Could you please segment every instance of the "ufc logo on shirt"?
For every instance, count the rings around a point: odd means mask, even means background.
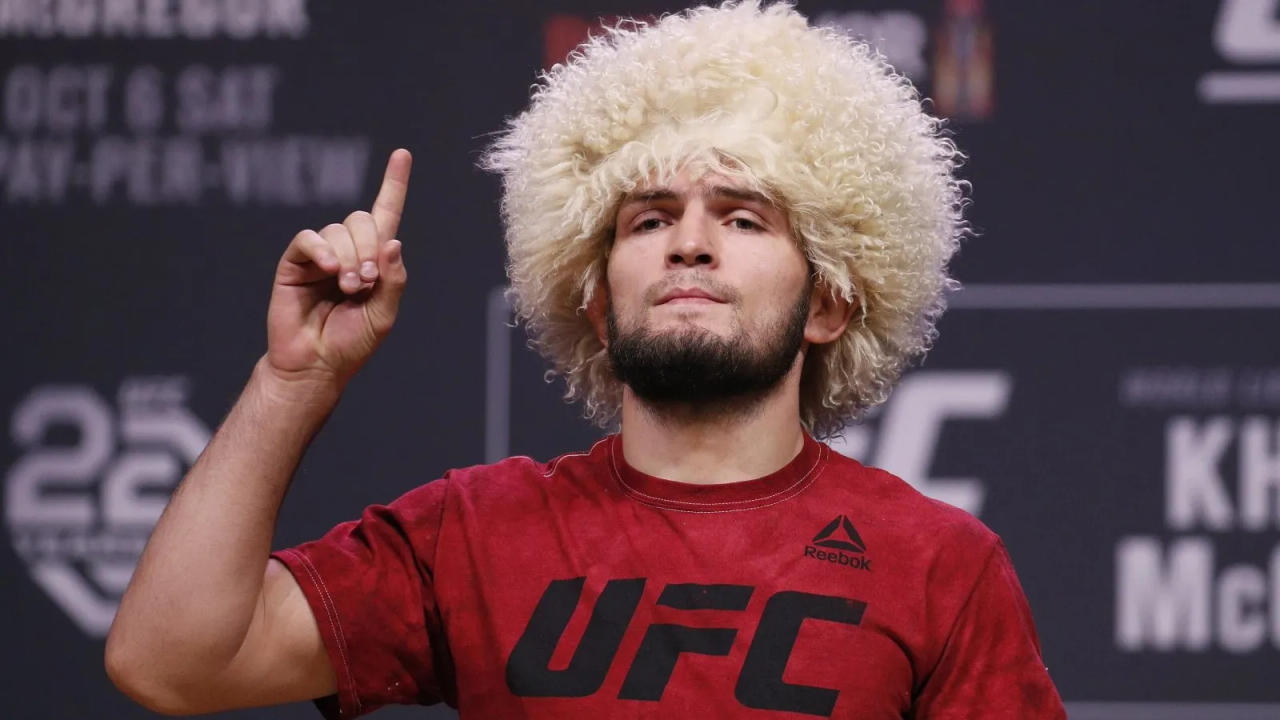
[[[578,604],[586,577],[552,581],[544,592],[520,638],[509,656],[506,668],[507,685],[514,695],[529,697],[585,697],[600,690],[643,593],[646,578],[610,579],[596,602],[585,631],[566,669],[549,670],[550,660]],[[769,598],[739,674],[734,693],[738,702],[749,708],[830,716],[840,692],[834,689],[787,683],[781,679],[803,621],[809,618],[859,625],[867,604],[853,599],[782,590]],[[738,628],[692,627],[674,624],[650,624],[617,696],[621,699],[660,701],[681,653],[728,656]],[[707,584],[666,584],[657,605],[686,610],[745,610],[755,588],[743,585]]]

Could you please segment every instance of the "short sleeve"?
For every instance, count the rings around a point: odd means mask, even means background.
[[[366,507],[359,520],[342,523],[317,540],[271,554],[288,567],[302,589],[318,624],[337,679],[337,694],[315,701],[322,714],[330,720],[355,718],[387,704],[430,704],[453,697],[449,657],[435,600],[433,569],[436,544],[448,487],[448,478],[425,484],[389,504]]]
[[[989,720],[1058,720],[1067,717],[1062,702],[1043,662],[1029,606],[1003,543],[997,541],[951,629],[938,664],[926,680],[910,717],[919,720],[957,720],[979,717]]]

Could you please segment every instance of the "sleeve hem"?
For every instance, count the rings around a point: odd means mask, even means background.
[[[343,720],[361,715],[362,705],[356,691],[357,686],[348,660],[349,654],[337,607],[318,570],[302,550],[292,548],[271,553],[271,557],[281,562],[288,568],[303,591],[317,623],[325,649],[333,666],[337,683],[337,695],[315,700],[316,707],[327,720]]]

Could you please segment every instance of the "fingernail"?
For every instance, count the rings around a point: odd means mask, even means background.
[[[391,240],[391,247],[389,253],[389,257],[392,262],[398,262],[401,258],[401,254],[402,244],[397,240]]]
[[[344,273],[341,279],[341,284],[345,287],[353,291],[358,288],[361,282],[357,274],[351,271]]]
[[[365,261],[360,268],[360,275],[366,280],[374,280],[377,276],[377,266],[371,261]]]

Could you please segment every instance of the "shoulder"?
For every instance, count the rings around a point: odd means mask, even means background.
[[[543,462],[524,456],[509,457],[497,462],[449,469],[437,478],[412,488],[385,505],[371,505],[364,510],[362,520],[389,522],[413,531],[439,527],[447,516],[545,506],[570,493],[578,493],[585,482],[598,482],[599,471],[608,469],[608,453],[599,451],[604,439],[587,451],[568,453]]]
[[[827,470],[839,490],[851,494],[882,526],[893,529],[898,534],[938,546],[955,546],[971,551],[975,549],[989,551],[999,543],[999,537],[975,516],[953,505],[927,496],[898,476],[883,469],[865,465],[830,449]]]
[[[508,496],[512,493],[544,490],[549,487],[564,486],[564,479],[596,474],[609,468],[608,438],[604,438],[585,450],[566,453],[544,461],[525,456],[512,456],[496,462],[453,469],[445,473],[441,480],[450,485],[451,492],[465,496]]]

